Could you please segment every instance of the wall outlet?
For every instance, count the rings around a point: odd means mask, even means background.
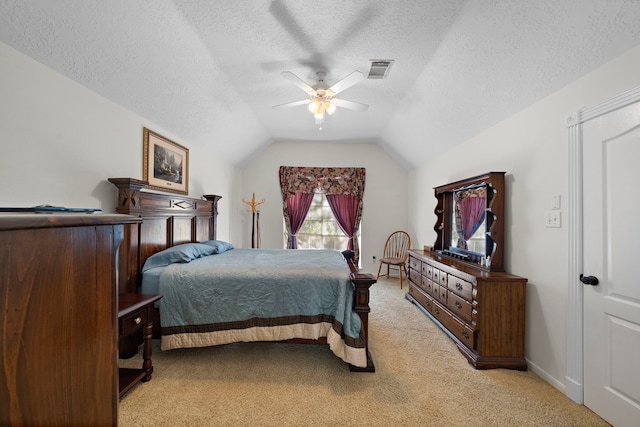
[[[561,198],[560,194],[552,196],[551,210],[560,210]]]
[[[550,228],[561,228],[561,212],[557,210],[553,210],[549,211],[545,211],[545,227]]]

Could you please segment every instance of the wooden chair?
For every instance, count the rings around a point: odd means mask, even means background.
[[[390,266],[398,267],[400,287],[402,290],[402,271],[408,276],[406,265],[408,254],[408,250],[411,244],[411,240],[409,234],[404,231],[395,231],[388,237],[384,247],[383,256],[379,261],[380,261],[377,277],[378,280],[384,263],[387,267],[386,277],[390,277]]]

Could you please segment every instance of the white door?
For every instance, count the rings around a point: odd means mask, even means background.
[[[640,103],[636,103],[585,122],[583,128],[583,274],[599,279],[597,285],[584,284],[584,404],[614,426],[640,426]],[[586,276],[583,281],[590,282]]]

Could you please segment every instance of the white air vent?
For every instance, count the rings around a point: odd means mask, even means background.
[[[370,69],[367,78],[370,79],[381,79],[386,78],[391,67],[394,61],[395,60],[370,60]]]

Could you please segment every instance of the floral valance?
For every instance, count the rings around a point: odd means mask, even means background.
[[[342,167],[301,167],[281,166],[279,171],[282,193],[285,200],[296,192],[305,193],[346,194],[351,194],[361,199],[363,198],[366,173],[364,168]]]
[[[469,197],[486,198],[486,186],[482,186],[473,188],[465,190],[455,191],[454,192],[453,196],[456,202],[460,202]]]

